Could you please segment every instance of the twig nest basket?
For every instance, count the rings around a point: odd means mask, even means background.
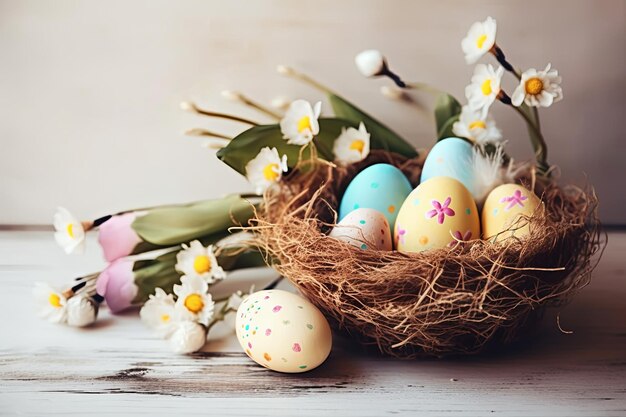
[[[328,233],[337,220],[336,212],[343,192],[353,177],[367,166],[381,162],[391,163],[401,169],[414,186],[418,183],[422,162],[383,151],[373,151],[366,160],[348,167],[336,167],[320,162],[311,162],[300,166],[264,196],[264,206],[253,221],[252,227],[257,233],[259,246],[268,253],[274,268],[286,277],[340,329],[391,356],[406,358],[428,355],[473,354],[492,346],[516,340],[544,307],[564,302],[589,282],[591,271],[595,265],[593,254],[602,248],[595,193],[574,187],[560,188],[553,183],[535,184],[535,192],[545,204],[545,215],[530,218],[531,235],[524,240],[508,239],[503,245],[480,240],[455,247],[408,254],[392,251],[363,250],[329,237]]]

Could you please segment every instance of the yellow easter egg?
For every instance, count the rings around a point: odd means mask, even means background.
[[[539,212],[543,206],[540,200],[534,193],[522,186],[517,184],[505,184],[497,187],[490,192],[486,199],[483,207],[481,216],[483,233],[484,239],[492,239],[495,241],[502,241],[512,236],[519,238],[525,237],[530,234],[530,229],[527,217],[531,217]]]
[[[433,177],[422,183],[411,192],[402,205],[398,214],[394,230],[394,242],[397,250],[403,252],[421,252],[427,250],[462,245],[464,241],[480,238],[480,226],[478,213],[476,205],[470,193],[462,183],[450,177]]]

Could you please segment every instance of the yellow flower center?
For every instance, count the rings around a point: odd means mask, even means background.
[[[525,86],[526,93],[532,95],[536,95],[540,93],[543,89],[543,83],[541,79],[534,77],[536,78],[531,78],[526,81]]]
[[[486,96],[490,95],[492,92],[491,79],[486,79],[481,85],[481,89],[482,93]]]
[[[56,308],[60,308],[61,306],[61,302],[60,296],[54,293],[51,293],[49,297],[49,304]]]
[[[194,260],[194,265],[193,263],[194,269],[195,271],[200,274],[208,272],[211,268],[211,262],[207,255],[198,255]]]
[[[166,323],[170,321],[170,315],[168,314],[163,314],[161,317],[161,321],[164,323]]]
[[[279,175],[279,165],[275,163],[271,163],[271,164],[266,165],[264,169],[263,170],[263,174],[266,180],[271,181],[275,181],[278,179]]]
[[[201,295],[197,294],[194,293],[189,295],[185,298],[184,305],[187,309],[188,310],[193,313],[197,313],[201,311],[203,309],[204,305],[203,299],[202,299]]]
[[[308,116],[304,116],[298,120],[297,127],[299,133],[301,133],[306,129],[312,130],[311,129],[310,119]]]
[[[349,149],[359,151],[357,152],[362,153],[364,148],[364,141],[362,140],[357,139],[357,140],[352,141],[349,147]]]
[[[67,226],[67,233],[69,236],[69,237],[73,239],[74,238],[73,225],[74,224],[70,223]]]
[[[484,121],[480,120],[476,120],[469,124],[469,129],[472,130],[478,128],[486,129],[486,124]]]
[[[477,38],[476,43],[477,47],[480,49],[482,49],[485,41],[487,40],[487,35],[485,34],[483,34]]]

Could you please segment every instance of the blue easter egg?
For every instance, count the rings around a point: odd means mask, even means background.
[[[339,221],[352,211],[361,208],[371,208],[384,214],[392,230],[399,210],[406,197],[412,190],[412,186],[404,174],[397,168],[389,164],[380,163],[370,166],[359,173],[349,184],[342,198],[339,209]]]
[[[431,178],[441,176],[454,178],[463,184],[468,190],[472,191],[473,187],[472,152],[472,145],[468,142],[462,139],[454,137],[450,137],[437,142],[430,151],[424,163],[421,175],[421,184]]]

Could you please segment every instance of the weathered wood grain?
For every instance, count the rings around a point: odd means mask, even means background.
[[[171,354],[165,343],[155,338],[140,324],[135,311],[113,318],[104,310],[99,325],[92,329],[79,330],[45,323],[35,318],[29,291],[36,280],[61,282],[75,274],[89,271],[100,263],[95,246],[84,258],[69,258],[61,255],[47,233],[0,232],[0,282],[2,286],[0,330],[0,415],[104,415],[108,414],[256,416],[269,415],[340,415],[369,416],[396,415],[488,415],[520,416],[537,415],[572,416],[626,416],[626,274],[623,256],[626,251],[626,234],[613,234],[605,256],[594,276],[593,283],[569,306],[548,313],[537,333],[526,343],[502,352],[477,357],[441,360],[397,361],[366,353],[342,336],[336,336],[331,357],[321,368],[299,375],[278,374],[255,365],[240,351],[232,334],[223,328],[219,332],[228,336],[210,342],[202,353],[186,356]],[[556,314],[560,315],[561,326],[574,334],[561,334],[556,324]]]

